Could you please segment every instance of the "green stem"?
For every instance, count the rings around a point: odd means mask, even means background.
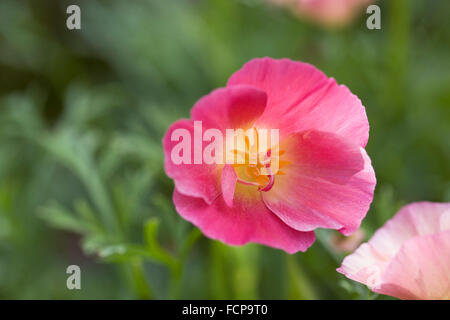
[[[227,278],[227,262],[225,249],[227,248],[224,245],[217,241],[210,241],[211,249],[211,263],[211,276],[212,294],[214,299],[231,299],[230,289],[228,285]]]
[[[147,300],[152,298],[152,293],[145,276],[145,272],[143,266],[142,259],[135,259],[130,262],[131,276],[134,289],[138,298],[141,299]]]
[[[260,247],[256,245],[248,244],[241,247],[228,247],[229,258],[233,264],[232,282],[233,288],[233,298],[238,299],[258,299],[259,268],[259,264],[258,263],[259,259]]]
[[[240,247],[231,247],[216,241],[211,242],[211,263],[212,277],[211,281],[213,294],[214,299],[258,299],[259,268],[258,265],[259,251],[259,247],[251,244]]]
[[[172,299],[176,299],[179,297],[181,281],[183,268],[183,264],[184,263],[178,262],[174,268],[171,268],[171,275],[169,291],[169,298]]]
[[[411,19],[411,0],[393,0],[388,2],[389,24],[387,55],[387,66],[390,74],[389,79],[386,83],[387,86],[385,100],[386,112],[390,112],[394,118],[398,115],[403,114],[402,111],[406,106],[406,75],[408,64],[409,38]]]
[[[188,235],[184,240],[178,254],[178,259],[174,265],[170,268],[171,272],[171,277],[170,292],[169,296],[173,299],[178,299],[180,290],[182,276],[185,264],[189,253],[194,245],[201,236],[201,232],[195,227]]]

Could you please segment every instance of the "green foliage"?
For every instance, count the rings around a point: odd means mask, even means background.
[[[228,77],[250,58],[265,56],[284,57],[310,62],[351,89],[365,104],[371,128],[371,137],[367,148],[377,174],[378,183],[373,204],[363,225],[368,237],[404,204],[418,200],[450,201],[450,90],[449,57],[450,31],[447,26],[449,3],[445,1],[379,1],[382,11],[382,31],[367,30],[362,16],[346,29],[327,30],[301,21],[288,12],[259,0],[87,1],[27,1],[1,0],[0,8],[0,298],[101,298],[204,298],[381,299],[366,288],[346,279],[335,271],[345,255],[333,248],[330,241],[331,231],[319,230],[316,243],[308,252],[290,256],[277,250],[253,244],[237,248],[204,238],[197,229],[176,214],[171,198],[174,183],[164,175],[161,139],[170,122],[189,115],[189,109],[198,98],[217,87],[224,86]],[[82,8],[82,31],[68,31],[65,27],[65,7],[75,3]],[[82,271],[82,291],[69,291],[66,287],[66,266],[79,264]]]

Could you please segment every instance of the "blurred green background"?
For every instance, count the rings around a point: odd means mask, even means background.
[[[359,96],[366,108],[371,128],[368,152],[372,159],[378,181],[373,204],[362,226],[366,240],[405,203],[419,200],[450,201],[450,1],[423,1],[393,0],[376,2],[381,8],[382,30],[367,30],[364,12],[349,27],[332,30],[302,21],[287,10],[269,5],[261,0],[185,0],[31,1],[1,0],[0,5],[0,299],[98,299],[169,298],[360,299],[387,298],[371,294],[365,287],[348,280],[335,271],[346,254],[336,248],[334,231],[319,230],[315,244],[305,253],[289,255],[281,251],[253,244],[235,248],[207,239],[174,211],[171,199],[173,184],[164,174],[161,140],[166,129],[176,119],[187,116],[195,101],[215,88],[224,86],[228,77],[250,59],[265,56],[277,58],[286,57],[311,63]],[[66,9],[69,4],[80,5],[82,30],[69,31],[66,27]],[[81,290],[68,290],[66,268],[73,264],[81,266]]]

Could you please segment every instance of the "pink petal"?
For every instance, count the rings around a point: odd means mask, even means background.
[[[315,237],[313,232],[299,232],[289,227],[268,210],[260,198],[259,194],[249,187],[237,184],[236,193],[239,197],[235,196],[232,209],[227,205],[222,197],[218,197],[210,206],[203,199],[186,196],[175,189],[173,197],[174,204],[177,211],[181,216],[195,225],[209,238],[220,240],[230,245],[242,245],[249,242],[254,242],[284,250],[289,253],[294,253],[298,251],[305,251],[314,241]]]
[[[275,185],[270,191],[263,193],[263,198],[268,208],[287,224],[296,230],[309,231],[319,227],[337,229],[347,235],[356,231],[367,212],[371,203],[376,180],[369,158],[363,149],[334,134],[315,131],[309,131],[291,135],[281,143],[280,149],[285,151],[285,155],[281,157],[292,163],[281,169],[286,175],[276,175],[275,180]]]
[[[377,273],[381,282],[381,277],[387,269],[402,247],[409,239],[429,235],[436,234],[445,230],[450,230],[450,225],[449,221],[450,213],[450,203],[441,203],[420,202],[410,204],[402,208],[397,214],[375,233],[368,243],[363,244],[352,254],[346,257],[338,271],[344,274],[351,279],[368,284],[370,277]]]
[[[369,127],[365,109],[358,98],[350,92],[348,88],[342,85],[337,85],[334,79],[330,78],[310,64],[292,61],[288,59],[277,60],[269,58],[263,58],[252,60],[244,65],[242,69],[233,74],[228,82],[228,86],[247,84],[258,88],[267,93],[268,98],[266,110],[257,122],[257,126],[280,129],[280,136],[285,136],[292,132],[308,130],[316,130],[335,133],[348,139],[357,145],[364,147],[368,142]]]
[[[391,261],[381,254],[383,253],[377,252],[369,243],[363,243],[355,252],[344,259],[341,267],[336,270],[350,279],[354,280],[367,285],[371,288],[380,284],[382,275],[389,263]]]
[[[266,93],[257,88],[246,85],[241,85],[233,87],[217,89],[200,99],[194,106],[191,111],[191,118],[194,120],[202,120],[204,128],[214,128],[223,130],[225,129],[240,128],[244,129],[251,126],[258,117],[263,113],[266,106],[267,98]]]
[[[444,203],[419,202],[410,204],[404,207],[391,219],[381,228],[376,232],[369,242],[373,252],[378,252],[377,257],[383,256],[385,261],[392,259],[405,241],[413,237],[422,235],[433,234],[443,230],[450,230],[450,225],[445,225],[445,218],[450,215],[450,204]]]
[[[234,195],[237,179],[237,177],[233,167],[230,165],[225,165],[222,171],[221,181],[222,189],[222,195],[224,199],[224,201],[229,207],[233,207],[233,201]]]
[[[450,299],[450,230],[431,235],[417,236],[406,241],[385,271],[382,278],[382,284],[373,291],[380,293],[393,296],[403,299]]]
[[[164,165],[166,174],[171,178],[174,179],[175,185],[179,192],[187,195],[201,198],[209,204],[220,195],[220,180],[221,166],[203,164],[194,164],[194,159],[195,149],[200,149],[192,140],[191,147],[191,164],[176,164],[172,161],[171,154],[175,145],[179,143],[178,141],[171,141],[172,133],[177,129],[185,129],[190,133],[193,141],[194,133],[194,123],[190,120],[179,120],[170,127],[163,139],[163,144],[165,159]],[[205,146],[205,142],[202,148],[198,152],[202,153]]]
[[[450,203],[417,202],[408,205],[404,207],[390,220],[380,229],[377,231],[369,242],[377,251],[382,252],[389,257],[393,257],[397,252],[405,241],[415,236],[431,234],[450,229],[450,224],[444,225],[443,220],[450,215]]]

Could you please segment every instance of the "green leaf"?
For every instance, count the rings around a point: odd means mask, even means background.
[[[103,223],[110,229],[118,234],[119,232],[114,210],[106,187],[99,174],[93,157],[95,141],[93,141],[92,136],[80,134],[71,128],[64,128],[48,134],[35,142],[46,150],[58,160],[62,164],[74,172],[86,187],[103,220]]]
[[[76,212],[77,212],[80,217],[93,233],[103,233],[105,232],[104,227],[99,220],[93,209],[85,199],[78,199],[74,204]]]
[[[99,251],[108,246],[112,243],[111,241],[106,235],[98,233],[87,234],[83,239],[83,243],[82,244],[84,252],[88,254],[97,254]]]
[[[50,225],[56,228],[67,230],[79,233],[87,232],[87,228],[81,219],[77,218],[74,214],[57,203],[54,203],[50,205],[42,208],[39,213],[40,217],[47,221]]]
[[[148,257],[148,253],[145,248],[138,245],[126,244],[120,244],[116,245],[113,245],[102,248],[98,253],[100,258],[110,262],[128,262],[133,260],[138,257]]]

